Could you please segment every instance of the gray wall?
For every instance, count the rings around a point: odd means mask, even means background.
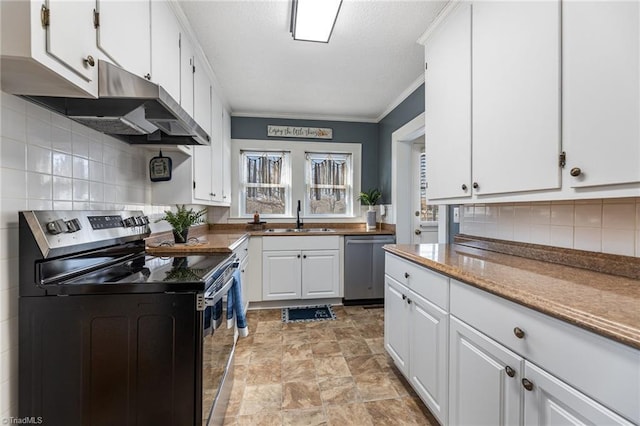
[[[333,129],[333,140],[311,139],[300,139],[301,141],[358,143],[362,143],[362,173],[361,180],[362,190],[368,190],[372,188],[380,188],[383,194],[381,203],[391,203],[391,138],[393,132],[423,112],[425,108],[424,84],[418,88],[378,123],[288,119],[274,118],[232,117],[231,122],[231,138],[236,139],[257,139],[261,140],[280,139],[267,137],[267,125],[297,126],[310,127],[328,127]]]
[[[382,119],[378,124],[378,156],[380,160],[378,166],[378,184],[383,194],[383,199],[382,203],[391,203],[391,155],[392,133],[405,124],[413,119],[418,115],[425,111],[425,86],[423,84],[413,92],[400,104]]]
[[[361,184],[363,190],[379,186],[378,173],[378,124],[374,123],[310,120],[306,120],[271,118],[232,117],[231,124],[231,138],[236,139],[281,140],[281,138],[273,138],[267,137],[267,125],[314,127],[325,127],[333,129],[333,139],[329,140],[319,139],[299,139],[303,142],[329,142],[362,143],[362,169]]]

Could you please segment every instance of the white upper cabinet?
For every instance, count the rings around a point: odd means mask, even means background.
[[[195,69],[194,76],[194,88],[193,99],[194,105],[193,118],[205,131],[211,137],[212,128],[212,101],[211,84],[204,65],[205,61],[198,56],[196,56],[194,65]]]
[[[426,150],[428,157],[427,180],[429,184],[427,190],[427,199],[437,199],[467,197],[471,196],[471,5],[466,3],[461,5],[442,22],[430,37],[425,49],[425,55],[427,67],[425,78],[425,88],[427,95],[425,99],[426,143]]]
[[[177,20],[168,2],[160,0],[153,0],[151,3],[151,80],[161,85],[175,101],[180,101],[180,59],[180,28]]]
[[[97,97],[97,71],[98,51],[95,41],[95,30],[93,20],[94,1],[84,0],[74,1],[50,0],[45,3],[34,1],[0,1],[1,20],[2,89],[8,93],[33,95]]]
[[[472,50],[472,86],[473,184],[474,193],[480,195],[551,189],[561,187],[559,161],[560,145],[560,1],[524,2],[481,2],[473,3]]]
[[[128,1],[96,0],[96,15],[93,20],[96,25],[97,45],[103,54],[116,64],[134,74],[151,79],[151,33],[150,0],[144,0]]]
[[[195,63],[194,50],[191,42],[184,32],[181,32],[180,37],[180,104],[185,111],[191,116],[193,117],[194,109],[194,85]]]
[[[231,118],[229,112],[225,109],[223,109],[222,125],[223,127],[223,144],[222,148],[223,174],[222,178],[223,182],[222,186],[223,198],[223,202],[230,204],[232,200],[231,189]]]
[[[565,1],[563,6],[563,147],[567,154],[566,177],[568,185],[572,187],[583,187],[640,182],[640,4],[636,1],[605,1],[581,2]]]

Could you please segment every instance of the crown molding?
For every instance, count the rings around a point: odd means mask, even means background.
[[[421,73],[420,76],[407,87],[392,103],[388,105],[384,112],[379,115],[375,120],[375,122],[379,122],[383,119],[400,104],[419,87],[425,82],[425,77],[424,73]]]

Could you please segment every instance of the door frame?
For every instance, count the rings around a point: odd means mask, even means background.
[[[411,233],[413,226],[413,221],[411,216],[412,206],[412,197],[410,181],[412,168],[405,166],[411,162],[413,140],[425,135],[425,113],[423,112],[392,133],[392,168],[391,172],[392,206],[393,217],[396,225],[396,244],[411,244]],[[438,243],[447,243],[447,213],[448,207],[444,206],[439,209],[438,232]]]

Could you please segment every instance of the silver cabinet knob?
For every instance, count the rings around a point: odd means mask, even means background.
[[[577,177],[581,175],[581,170],[579,167],[575,167],[570,170],[570,175],[574,177]]]

